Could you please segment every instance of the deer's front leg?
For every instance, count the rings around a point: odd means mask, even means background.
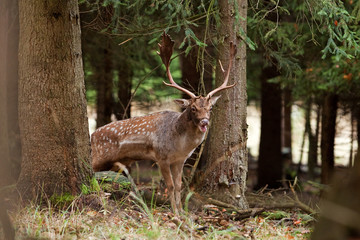
[[[172,209],[176,215],[178,215],[178,211],[177,207],[175,203],[174,190],[174,183],[170,168],[170,164],[165,162],[160,162],[162,163],[158,163],[159,166],[163,177],[165,181],[167,187],[171,205]]]
[[[172,163],[171,168],[172,176],[174,181],[175,199],[176,206],[180,212],[181,211],[182,211],[181,192],[182,181],[183,165],[184,165],[183,162],[177,162],[173,164]]]

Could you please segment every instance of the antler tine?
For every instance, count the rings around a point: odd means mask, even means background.
[[[230,72],[232,65],[233,59],[235,56],[237,49],[236,50],[236,45],[231,42],[230,43],[230,55],[229,64],[225,78],[225,79],[222,85],[210,92],[207,96],[207,98],[209,98],[219,91],[234,87],[236,84],[236,83],[227,86],[227,85],[229,78]],[[223,72],[224,72],[223,68],[220,61],[219,62],[220,66]]]
[[[175,83],[173,79],[170,71],[170,67],[171,57],[173,50],[174,42],[170,37],[169,35],[164,32],[162,36],[162,40],[161,44],[157,44],[159,45],[160,52],[158,52],[162,60],[162,61],[166,68],[167,75],[169,79],[170,83],[166,83],[164,80],[164,84],[168,86],[173,87],[185,93],[191,97],[192,98],[196,98],[196,95],[184,88]]]

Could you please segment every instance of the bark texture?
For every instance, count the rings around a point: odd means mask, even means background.
[[[121,120],[126,119],[131,117],[131,102],[130,104],[131,98],[131,97],[132,76],[133,76],[132,70],[130,64],[129,64],[124,61],[118,61],[117,67],[118,73],[118,98],[115,105],[114,111],[115,117],[116,115],[117,120]]]
[[[182,86],[190,90],[197,95],[201,95],[205,96],[205,93],[211,92],[212,86],[212,73],[213,73],[211,64],[204,62],[204,74],[203,78],[204,84],[205,89],[202,89],[201,82],[201,75],[200,71],[202,70],[197,67],[198,52],[199,48],[194,46],[187,56],[184,54],[180,55],[180,59],[182,76]],[[183,94],[183,98],[188,98],[187,94]]]
[[[337,108],[338,96],[333,94],[327,94],[324,99],[323,104],[322,110],[321,133],[321,181],[324,185],[330,183],[330,179],[331,179],[334,168],[334,146],[335,142],[336,122]]]
[[[17,99],[18,73],[18,60],[17,56],[18,50],[18,31],[19,31],[17,2],[15,1],[7,0],[0,4],[0,21],[1,25],[0,32],[0,117],[0,151],[2,154],[2,158],[0,162],[0,184],[3,185],[11,184],[15,182],[18,176],[21,162],[21,150],[19,133]]]
[[[18,188],[24,199],[35,199],[39,194],[49,196],[66,192],[73,194],[79,193],[81,183],[87,181],[91,175],[89,139],[82,60],[80,36],[80,21],[77,1],[73,0],[48,1],[38,0],[24,1],[20,0],[19,5],[20,33],[19,56],[19,116],[21,139],[23,149],[21,173],[18,182]]]
[[[316,120],[315,131],[313,131],[313,129],[311,125],[311,119],[312,105],[310,101],[308,107],[307,105],[306,114],[306,127],[305,131],[307,131],[308,135],[309,142],[308,161],[308,174],[310,179],[314,179],[315,177],[315,169],[317,165],[318,145],[319,130],[320,120],[320,106],[316,105]]]
[[[234,8],[238,6],[238,12],[241,17],[246,19],[247,9],[247,1],[239,0],[235,3],[229,3],[227,0],[219,2],[220,15],[222,21],[218,33],[219,44],[217,45],[219,52],[219,58],[225,70],[227,69],[229,58],[229,44],[231,40],[236,44],[238,49],[230,75],[229,84],[237,83],[236,87],[221,92],[222,96],[217,103],[214,108],[212,119],[211,133],[208,140],[208,145],[206,154],[207,158],[206,167],[198,186],[202,192],[222,201],[230,203],[244,209],[249,207],[245,197],[248,153],[246,144],[247,138],[246,109],[247,102],[246,83],[246,46],[237,35],[239,26],[246,32],[246,21],[240,21],[240,26],[235,24]],[[224,75],[219,65],[216,67],[216,86],[219,86],[224,81]]]
[[[112,55],[110,41],[109,39],[105,39],[106,43],[106,47],[101,51],[102,58],[98,64],[94,68],[96,72],[95,74],[97,82],[96,81],[97,95],[97,115],[96,122],[97,122],[96,129],[111,122],[111,117],[113,106],[113,99],[112,92],[113,82]]]
[[[267,185],[271,188],[277,188],[283,185],[281,182],[283,175],[283,162],[281,152],[281,90],[279,84],[274,83],[270,83],[267,81],[279,75],[275,65],[262,70],[261,79],[261,130],[258,165],[258,188]]]

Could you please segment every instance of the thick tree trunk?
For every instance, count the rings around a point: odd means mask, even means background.
[[[324,185],[330,183],[330,179],[331,179],[334,168],[334,149],[336,126],[337,104],[338,100],[338,96],[333,94],[327,94],[324,99],[322,110],[322,117],[321,126],[322,124],[321,133],[321,181]]]
[[[281,90],[279,84],[274,83],[270,83],[267,81],[279,75],[279,74],[275,66],[271,66],[262,70],[261,79],[261,131],[258,166],[258,188],[267,185],[271,188],[277,188],[283,185],[281,182],[283,175],[283,162],[281,152]]]
[[[237,1],[237,3],[230,3],[226,0],[223,0],[219,2],[220,15],[222,20],[221,25],[218,31],[220,41],[218,46],[219,54],[219,58],[226,70],[229,60],[229,44],[231,40],[237,45],[238,49],[230,74],[229,85],[235,82],[238,84],[233,88],[222,92],[222,96],[214,108],[214,113],[212,118],[211,135],[209,137],[207,155],[208,157],[205,170],[198,185],[198,189],[205,194],[209,195],[219,200],[233,204],[241,208],[247,208],[248,206],[244,193],[246,189],[247,159],[248,159],[246,142],[247,138],[246,109],[247,102],[246,83],[246,45],[237,36],[237,29],[235,17],[232,10],[237,6],[239,7],[238,12],[241,17],[246,19],[247,1]],[[219,65],[216,67],[216,85],[219,86],[224,80],[224,75]],[[246,30],[246,21],[241,20],[240,27]]]
[[[0,117],[0,150],[2,157],[0,163],[0,187],[11,184],[15,181],[11,173],[10,149],[11,143],[9,137],[10,128],[8,118],[9,112],[8,110],[10,106],[13,106],[9,98],[7,88],[11,80],[11,71],[17,71],[17,64],[13,66],[14,69],[9,68],[8,62],[12,60],[9,53],[13,53],[14,49],[11,47],[11,43],[16,41],[16,39],[12,39],[12,37],[10,33],[12,29],[11,26],[13,24],[14,20],[12,12],[12,4],[6,0],[6,3],[2,3],[4,6],[0,14],[0,21],[1,25],[0,32]],[[15,55],[13,58],[16,57],[16,52]]]
[[[111,117],[113,106],[113,97],[112,93],[113,83],[113,72],[111,48],[110,40],[106,38],[106,47],[102,50],[102,54],[103,58],[100,63],[96,63],[96,65],[94,68],[96,71],[95,76],[97,81],[96,86],[97,84],[97,114],[96,123],[97,121],[96,127],[98,128],[111,122]]]
[[[89,137],[87,117],[80,37],[80,21],[77,1],[73,0],[50,1],[34,0],[29,1],[19,0],[20,33],[19,56],[19,116],[21,139],[23,150],[21,171],[17,186],[24,199],[33,199],[40,195],[50,196],[54,194],[60,194],[64,192],[75,194],[79,192],[81,184],[89,180],[92,172],[89,159]]]
[[[204,62],[205,66],[203,78],[204,84],[205,89],[202,89],[201,82],[201,69],[198,69],[197,67],[198,47],[193,47],[187,56],[184,54],[180,55],[180,59],[182,75],[182,84],[186,89],[190,89],[193,92],[198,95],[205,95],[205,91],[207,93],[211,91],[212,87],[212,73],[213,73],[211,64]],[[182,97],[187,98],[186,94]]]
[[[0,31],[0,115],[1,113],[0,124],[1,128],[0,135],[0,149],[2,157],[0,164],[0,187],[11,184],[13,180],[10,173],[10,162],[9,143],[8,130],[7,111],[8,101],[6,87],[7,89],[7,68],[6,64],[7,60],[7,45],[10,40],[8,34],[7,35],[9,16],[9,12],[7,11],[0,14],[0,22],[5,26],[1,26]]]
[[[118,99],[115,104],[114,113],[118,121],[119,120],[126,119],[131,117],[131,97],[132,77],[133,75],[131,67],[129,64],[123,62],[119,62],[117,65],[118,75]]]
[[[18,56],[17,58],[18,51],[19,29],[17,1],[6,0],[3,4],[4,6],[0,15],[1,28],[0,31],[1,40],[0,53],[0,104],[0,136],[1,134],[0,146],[3,159],[0,164],[0,173],[0,179],[3,178],[2,182],[7,184],[14,183],[18,177],[20,172],[21,158],[21,147],[19,134],[18,117],[18,89]]]

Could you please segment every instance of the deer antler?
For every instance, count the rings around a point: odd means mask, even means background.
[[[176,84],[172,77],[170,70],[170,66],[171,58],[173,50],[174,42],[170,37],[169,35],[164,32],[162,36],[162,42],[158,44],[161,52],[157,52],[160,56],[164,65],[165,65],[168,78],[169,78],[170,84],[165,82],[163,83],[168,86],[173,87],[185,93],[191,97],[192,98],[196,98],[196,95],[184,88],[179,86],[180,85]]]
[[[230,43],[230,51],[229,64],[225,78],[225,79],[222,85],[219,87],[210,92],[207,96],[208,99],[216,93],[222,90],[234,87],[236,84],[235,82],[234,84],[227,86],[227,84],[229,79],[230,71],[232,66],[233,58],[234,58],[237,51],[236,45],[231,42]],[[221,64],[220,59],[219,62],[221,68],[223,72],[225,72]]]

